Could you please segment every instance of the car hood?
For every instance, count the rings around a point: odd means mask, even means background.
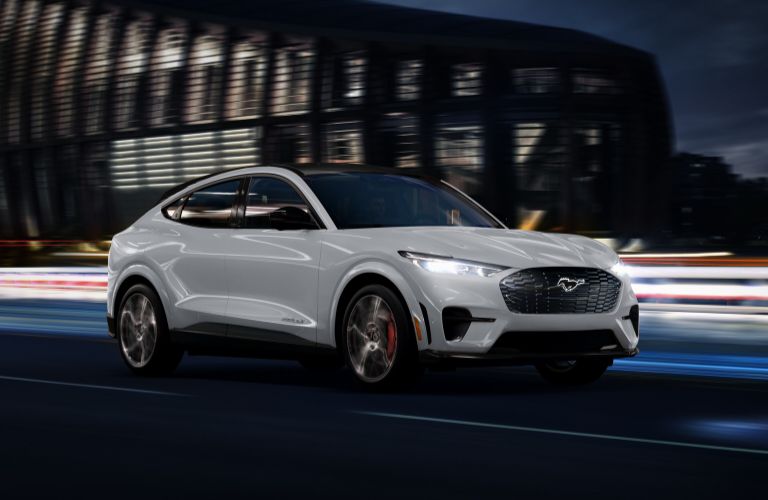
[[[528,231],[487,228],[453,227],[409,227],[405,228],[382,228],[349,230],[344,232],[351,236],[367,237],[377,240],[377,246],[388,248],[393,252],[402,250],[448,256],[458,259],[471,260],[517,268],[563,266],[608,268],[617,262],[617,255],[608,247],[592,239],[577,235],[545,233]]]

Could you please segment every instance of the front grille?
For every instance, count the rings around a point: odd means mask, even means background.
[[[512,274],[501,281],[500,289],[508,309],[513,312],[527,314],[562,314],[605,313],[613,310],[617,303],[621,286],[621,281],[611,274],[603,270],[592,268],[559,267],[525,269]]]
[[[508,332],[503,334],[494,345],[491,351],[494,354],[525,354],[534,355],[557,354],[586,354],[604,352],[612,352],[620,347],[618,341],[611,330],[591,330],[589,331],[555,331],[533,332]]]

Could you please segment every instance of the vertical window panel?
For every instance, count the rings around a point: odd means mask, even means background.
[[[15,17],[18,11],[19,4],[19,0],[5,0],[0,6],[0,49],[5,49],[5,44],[9,42],[12,33]]]
[[[21,141],[22,104],[21,100],[26,90],[28,72],[28,62],[33,43],[33,37],[40,10],[40,1],[28,1],[23,4],[16,27],[16,34],[12,47],[13,53],[12,57],[13,65],[10,87],[8,94],[7,125],[8,142],[17,143]]]
[[[137,95],[140,81],[146,69],[149,51],[151,20],[150,16],[141,16],[130,21],[124,32],[117,62],[114,96],[114,127],[122,130],[134,128],[138,124]]]
[[[288,38],[285,45],[275,48],[275,63],[271,89],[272,93],[271,113],[280,115],[297,114],[308,112],[310,106],[312,73],[315,63],[316,53],[314,45],[311,41],[295,38]]]
[[[219,99],[222,88],[222,79],[224,52],[224,28],[214,27],[208,29],[207,33],[196,37],[191,52],[188,72],[189,76],[187,95],[187,122],[208,122],[217,118]]]
[[[324,68],[323,91],[325,109],[337,109],[362,104],[366,92],[365,83],[365,74],[367,67],[367,58],[364,51],[353,51],[334,54],[328,59]]]
[[[75,80],[79,71],[78,64],[85,40],[88,8],[80,7],[71,11],[69,20],[62,47],[58,56],[58,63],[53,92],[55,116],[55,123],[57,134],[61,136],[73,136],[76,110],[74,90]]]
[[[484,145],[482,129],[477,120],[469,119],[443,118],[437,128],[435,144],[435,161],[440,170],[442,178],[459,189],[471,195],[479,194],[483,179],[484,163],[483,159]]]
[[[543,121],[514,123],[512,127],[512,158],[518,191],[520,198],[517,203],[518,207],[518,219],[521,223],[521,227],[527,229],[551,229],[563,224],[562,203],[563,180],[568,158],[568,139],[564,130],[557,122]]]
[[[331,123],[324,126],[323,141],[324,139],[323,157],[324,161],[330,163],[362,163],[363,159],[361,126],[360,122],[342,122],[338,123]]]
[[[387,167],[408,168],[419,168],[421,164],[418,119],[415,115],[406,113],[387,113],[383,118],[377,132],[377,147],[379,151],[376,161]]]
[[[419,99],[421,92],[423,65],[422,60],[404,60],[398,61],[396,66],[395,97],[397,101],[411,101]]]
[[[32,68],[30,132],[32,140],[42,140],[48,126],[46,112],[46,102],[49,95],[54,66],[55,47],[57,32],[60,25],[64,8],[63,4],[46,4],[39,22],[36,40],[35,60]]]
[[[185,24],[181,22],[172,22],[160,29],[149,64],[150,91],[149,100],[148,119],[151,126],[156,127],[175,124],[178,120],[180,112],[178,104],[183,88],[182,84],[185,47],[187,37]]]
[[[104,130],[108,80],[111,64],[109,57],[114,39],[114,33],[116,17],[115,12],[104,12],[98,16],[94,24],[93,32],[87,52],[82,92],[85,109],[85,134],[98,134]]]
[[[261,116],[267,63],[266,36],[262,34],[252,34],[233,43],[230,66],[229,85],[226,102],[226,115],[228,119],[256,118]]]
[[[482,64],[476,63],[462,63],[451,66],[451,95],[455,97],[476,96],[482,94],[482,82],[483,68]]]
[[[623,92],[623,86],[609,70],[586,68],[575,68],[572,70],[573,92],[577,94],[619,94]]]
[[[51,178],[51,174],[56,164],[51,160],[51,150],[43,149],[45,150],[36,151],[33,155],[32,165],[34,174],[34,181],[38,204],[37,211],[39,218],[38,223],[43,234],[46,234],[56,229],[57,209],[54,196],[54,192],[57,187]]]
[[[15,47],[12,37],[13,32],[19,7],[19,0],[5,0],[0,6],[0,61],[6,64],[6,59],[10,60],[13,48]],[[5,115],[5,107],[7,103],[9,81],[11,75],[4,71],[0,71],[0,133],[4,136],[6,124],[3,119]]]
[[[10,211],[9,194],[7,189],[5,177],[7,172],[4,155],[0,154],[0,235],[9,237],[12,230],[12,217]]]
[[[560,78],[557,68],[551,68],[544,67],[540,68],[514,68],[512,71],[512,82],[514,92],[520,94],[542,94],[555,93],[560,91]]]
[[[610,215],[614,213],[613,207],[615,191],[613,187],[615,174],[619,169],[620,134],[621,130],[617,123],[603,122],[584,122],[578,121],[572,130],[571,139],[571,152],[572,166],[571,173],[572,203],[571,216],[575,229],[579,231],[592,231],[610,229],[613,222]]]
[[[268,161],[277,163],[294,164],[311,163],[309,126],[303,122],[299,124],[277,125],[271,128],[268,138],[267,146],[269,151]]]

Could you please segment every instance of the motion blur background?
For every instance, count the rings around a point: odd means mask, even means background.
[[[768,165],[757,164],[760,154],[734,156],[744,163],[735,174],[729,158],[676,150],[674,101],[670,101],[656,54],[584,31],[507,19],[551,19],[552,25],[591,28],[664,50],[661,58],[674,74],[675,95],[685,109],[684,144],[697,144],[689,101],[682,98],[674,62],[682,64],[680,54],[669,50],[674,41],[668,20],[655,32],[649,20],[686,15],[691,9],[662,9],[652,1],[642,8],[606,9],[603,1],[585,2],[583,11],[566,8],[558,16],[555,1],[538,7],[526,3],[397,1],[405,6],[347,0],[313,1],[80,1],[2,0],[0,7],[0,239],[0,292],[7,298],[103,299],[105,267],[110,238],[156,202],[167,188],[217,170],[257,164],[361,163],[420,170],[447,180],[472,195],[513,228],[579,233],[600,239],[626,257],[646,311],[742,314],[752,322],[768,303],[768,209]],[[678,38],[699,40],[700,57],[722,66],[721,44],[735,73],[740,53],[760,89],[765,68],[746,57],[766,41],[750,31],[754,19],[768,18],[765,7],[730,16],[731,31],[700,23],[711,36],[684,33]],[[749,112],[768,109],[764,93],[744,86],[740,100],[752,100]],[[708,96],[718,88],[712,80],[688,81],[686,94]],[[741,151],[726,132],[721,142],[707,142],[706,150]],[[407,5],[495,15],[496,19],[417,9]]]

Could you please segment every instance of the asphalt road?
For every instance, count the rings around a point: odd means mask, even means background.
[[[345,371],[317,375],[291,362],[186,357],[173,378],[145,379],[133,377],[123,365],[113,341],[97,338],[0,334],[0,498],[381,498],[645,498],[765,498],[768,481],[768,390],[766,381],[641,373],[613,370],[593,386],[567,390],[550,387],[527,368],[468,369],[455,372],[427,373],[422,383],[409,393],[369,394],[359,388]]]

